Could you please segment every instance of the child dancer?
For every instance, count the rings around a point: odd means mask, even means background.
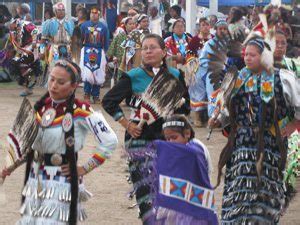
[[[172,115],[163,125],[163,133],[166,141],[155,141],[155,146],[157,151],[156,168],[159,182],[156,198],[156,204],[157,208],[155,222],[156,225],[168,224],[177,225],[192,224],[211,225],[218,224],[214,203],[214,195],[209,177],[212,167],[210,156],[206,146],[200,141],[195,138],[195,133],[192,127],[185,117],[180,115]]]

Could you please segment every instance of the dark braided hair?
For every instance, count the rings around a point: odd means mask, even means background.
[[[68,161],[71,173],[71,197],[72,195],[70,206],[69,225],[76,225],[77,221],[77,212],[78,190],[78,184],[77,161],[77,156],[75,152],[74,145],[75,144],[74,137],[74,124],[69,131],[65,133],[66,153],[67,163]],[[74,63],[68,60],[58,61],[55,65],[55,67],[61,67],[65,69],[71,76],[71,83],[75,83],[79,81],[81,72],[79,67]],[[67,104],[66,113],[71,113],[72,116],[74,112],[75,91],[71,95],[67,100]],[[50,96],[48,91],[44,96],[42,96],[40,100],[38,100],[34,106],[35,111],[39,111],[45,104],[46,98]],[[31,151],[28,158],[26,167],[25,184],[29,176],[30,168],[33,158],[33,151]],[[72,144],[66,144],[71,143]]]
[[[70,169],[71,173],[71,197],[72,195],[70,206],[70,211],[69,224],[71,225],[75,225],[77,222],[77,210],[78,190],[78,182],[77,163],[77,159],[74,147],[74,124],[71,129],[69,131],[65,133],[66,151],[66,157],[69,164]],[[71,113],[73,117],[74,109],[73,104],[74,106],[75,93],[73,93],[69,99],[67,104],[66,113]],[[73,143],[71,145],[67,144],[69,138],[73,140]]]

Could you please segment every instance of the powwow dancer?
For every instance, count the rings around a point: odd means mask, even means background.
[[[229,99],[228,107],[231,129],[228,142],[221,153],[218,168],[218,185],[220,181],[221,170],[226,165],[225,181],[222,206],[222,224],[246,224],[250,223],[267,224],[275,224],[279,222],[280,215],[284,205],[284,197],[283,171],[285,167],[286,159],[286,139],[281,138],[279,126],[279,121],[292,114],[288,107],[295,97],[295,84],[289,82],[285,78],[285,71],[275,69],[273,73],[267,73],[262,60],[262,54],[266,45],[262,39],[252,39],[247,43],[245,53],[245,61],[246,67],[240,71],[235,81],[234,87]],[[214,123],[214,118],[209,121],[211,127]]]
[[[86,219],[86,214],[81,202],[85,201],[92,196],[84,187],[82,177],[103,163],[111,155],[117,144],[117,137],[100,112],[93,112],[92,108],[87,104],[81,102],[75,98],[75,91],[80,79],[80,69],[76,64],[66,60],[58,60],[49,74],[48,92],[34,105],[36,123],[37,121],[38,130],[31,149],[27,156],[26,165],[25,187],[22,193],[23,197],[23,203],[20,211],[22,216],[17,224],[56,224],[60,225],[67,224],[75,224]],[[98,144],[96,153],[83,166],[77,165],[78,153],[83,147],[86,136],[89,131],[93,134]],[[9,136],[10,143],[16,151],[19,145],[16,141],[14,135],[10,133]],[[2,171],[2,179],[11,173],[7,168]]]
[[[212,171],[212,164],[208,150],[204,144],[195,138],[195,132],[185,117],[178,115],[174,115],[166,119],[163,125],[163,131],[166,141],[155,141],[150,149],[155,149],[154,157],[154,170],[157,174],[156,191],[156,216],[153,224],[160,225],[166,224],[179,225],[191,224],[198,225],[216,225],[218,222],[215,206],[214,192],[210,180],[210,175]]]
[[[148,182],[151,177],[151,173],[145,174],[141,174],[148,156],[143,154],[147,144],[156,139],[162,139],[161,129],[162,129],[163,118],[159,117],[153,120],[151,124],[144,124],[142,128],[138,126],[141,120],[145,119],[141,112],[143,108],[142,97],[151,82],[157,78],[170,77],[170,81],[176,80],[176,83],[184,93],[185,102],[181,107],[177,109],[173,106],[169,106],[178,113],[189,114],[189,99],[187,90],[184,83],[183,75],[176,69],[166,66],[165,58],[166,54],[166,50],[163,39],[159,36],[154,34],[148,34],[143,40],[141,48],[142,59],[143,63],[140,67],[133,69],[127,73],[123,73],[119,81],[104,97],[102,103],[105,110],[126,129],[125,138],[125,144],[129,157],[129,162],[130,180],[132,181],[134,189],[131,194],[131,198],[135,195],[140,211],[140,217],[144,224],[150,224],[148,219],[152,218],[153,212],[152,204],[153,196]],[[149,100],[149,104],[164,100],[167,104],[175,98],[176,90],[170,90],[171,82],[165,82],[163,86],[159,89],[154,88],[158,98]],[[130,119],[127,119],[119,105],[125,98],[132,109]],[[167,91],[170,95],[168,99],[161,99],[158,97],[165,94]],[[167,111],[167,106],[162,110]]]
[[[215,24],[216,33],[215,37],[206,42],[199,57],[199,67],[196,73],[195,77],[195,81],[189,87],[189,92],[191,99],[191,107],[194,125],[199,127],[204,126],[205,119],[207,114],[206,109],[208,108],[208,115],[210,116],[211,112],[210,107],[206,103],[214,90],[218,88],[220,84],[219,81],[222,80],[222,73],[225,68],[225,64],[227,60],[228,44],[229,39],[228,34],[228,26],[226,21],[220,20]],[[219,79],[214,79],[217,77]]]
[[[125,49],[119,69],[124,72],[126,72],[141,65],[141,51],[142,41],[145,36],[146,35],[150,33],[149,26],[149,19],[147,15],[143,14],[142,14],[137,17],[137,21],[138,27],[130,33],[129,34],[126,41],[123,42],[122,47]]]
[[[200,29],[198,34],[193,37],[189,43],[189,48],[194,54],[195,55],[199,57],[201,54],[202,48],[203,48],[205,43],[210,39],[214,37],[210,34],[210,26],[209,22],[207,18],[204,17],[199,19],[199,23]]]
[[[115,66],[119,65],[121,63],[124,53],[125,49],[121,46],[123,42],[127,39],[127,35],[135,28],[135,24],[132,17],[125,17],[122,21],[124,25],[124,32],[121,32],[114,37],[111,43],[107,52],[107,57],[114,62]],[[122,72],[118,71],[118,80],[120,77],[121,73]]]
[[[42,26],[42,38],[50,40],[50,48],[49,52],[45,52],[47,61],[50,66],[50,68],[54,65],[57,60],[62,59],[71,59],[71,38],[73,34],[74,28],[74,22],[66,18],[65,13],[65,7],[63,3],[59,2],[53,6],[53,10],[55,14],[55,17],[45,21]]]
[[[175,20],[173,24],[172,25],[172,35],[166,38],[165,40],[166,48],[168,49],[167,54],[167,61],[168,65],[174,67],[181,70],[186,61],[187,53],[189,49],[189,43],[191,39],[185,32],[185,23],[183,19],[181,18],[182,19]]]
[[[105,74],[106,58],[105,54],[108,49],[109,43],[109,33],[106,27],[103,23],[99,22],[100,14],[100,10],[96,7],[92,7],[90,14],[90,21],[87,21],[81,25],[81,32],[83,39],[83,47],[81,51],[81,61],[80,66],[82,70],[82,79],[84,83],[84,99],[90,102],[90,97],[92,96],[94,104],[100,103],[100,98],[99,100],[100,92],[100,86],[104,83],[105,79]]]
[[[40,62],[34,51],[37,45],[37,40],[38,30],[34,24],[20,19],[15,19],[10,25],[10,40],[16,51],[16,55],[11,62],[13,63],[10,66],[10,72],[18,77],[18,84],[24,86],[25,90],[20,93],[20,96],[26,96],[32,94],[32,88],[34,87],[37,78],[40,74],[42,72]]]
[[[294,197],[297,189],[296,185],[297,178],[300,173],[300,162],[299,164],[300,150],[299,146],[300,140],[300,136],[298,131],[300,130],[300,100],[297,96],[297,92],[293,94],[289,94],[290,104],[295,110],[294,119],[288,118],[280,122],[281,133],[284,137],[288,137],[288,145],[287,162],[285,171],[284,176],[284,181],[286,186],[285,191],[286,200],[285,204],[285,208],[287,208],[289,204]],[[285,57],[287,46],[287,40],[285,35],[281,30],[277,30],[275,34],[276,46],[274,53],[274,67],[279,69],[283,69],[282,72],[283,76],[282,77],[283,82],[287,82],[284,80],[290,80],[286,83],[292,83],[297,86],[295,90],[300,90],[300,83],[299,70],[297,75],[297,69],[295,61],[293,61],[297,59],[293,59]],[[291,93],[293,89],[289,89],[284,92]],[[285,71],[289,69],[289,72]],[[295,95],[295,98],[291,97]]]

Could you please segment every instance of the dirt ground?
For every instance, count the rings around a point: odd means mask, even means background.
[[[133,200],[128,200],[126,196],[131,187],[126,181],[126,174],[125,170],[126,166],[125,160],[120,158],[123,145],[124,129],[109,116],[104,112],[106,118],[116,133],[119,138],[119,144],[111,159],[106,161],[106,163],[85,177],[85,184],[88,190],[92,192],[94,196],[86,204],[86,208],[89,216],[85,224],[96,225],[123,225],[128,224],[132,225],[141,224],[137,217],[138,213],[137,208],[131,209],[128,208],[136,202]],[[15,117],[22,100],[19,96],[20,88],[14,83],[0,84],[0,168],[5,167],[5,156],[6,158],[5,148],[7,148],[6,136]],[[7,178],[3,186],[0,186],[0,225],[15,224],[19,217],[19,211],[21,192],[24,176],[24,166],[14,172],[11,176]],[[219,154],[225,142],[225,138],[218,132],[214,132],[209,142],[206,141],[207,129],[202,128],[200,129],[195,129],[197,138],[203,141],[207,146],[210,152],[215,170],[211,179],[214,185],[216,180],[216,171]],[[298,195],[290,206],[287,212],[282,218],[280,224],[287,225],[293,225],[300,224],[300,216],[299,212],[300,204],[300,195]],[[79,162],[86,162],[95,147],[95,143],[92,136],[88,136],[87,142],[85,147],[80,153]],[[32,103],[38,99],[46,90],[38,88],[34,92],[29,98]],[[219,211],[220,207],[223,187],[221,185],[216,191],[216,200]],[[78,89],[76,97],[81,98],[82,94],[82,89]],[[99,105],[93,105],[94,109],[103,111]],[[102,96],[107,89],[104,89],[101,94]]]

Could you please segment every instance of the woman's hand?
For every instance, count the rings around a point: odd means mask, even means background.
[[[11,173],[6,167],[2,170],[1,174],[1,178],[4,180],[5,180],[6,176],[10,176]]]
[[[70,171],[69,164],[65,164],[61,166],[62,171],[62,175],[67,177],[68,180],[71,180],[71,175]],[[78,177],[83,176],[88,173],[86,171],[83,167],[84,166],[77,166],[77,169]]]
[[[176,59],[175,57],[177,63],[183,64],[185,59],[184,58],[181,54],[176,55]]]
[[[118,122],[122,125],[133,138],[137,138],[141,135],[142,131],[142,128],[140,128],[136,125],[138,124],[133,123],[133,122],[128,120],[124,117],[122,117]]]
[[[128,122],[127,128],[126,128],[128,133],[134,138],[138,138],[141,134],[142,133],[142,129],[138,127],[138,125],[132,122]]]
[[[208,121],[208,127],[212,129],[221,127],[221,123],[218,119],[212,118],[211,117]]]
[[[113,57],[113,62],[114,64],[118,64],[118,58],[117,57]]]

